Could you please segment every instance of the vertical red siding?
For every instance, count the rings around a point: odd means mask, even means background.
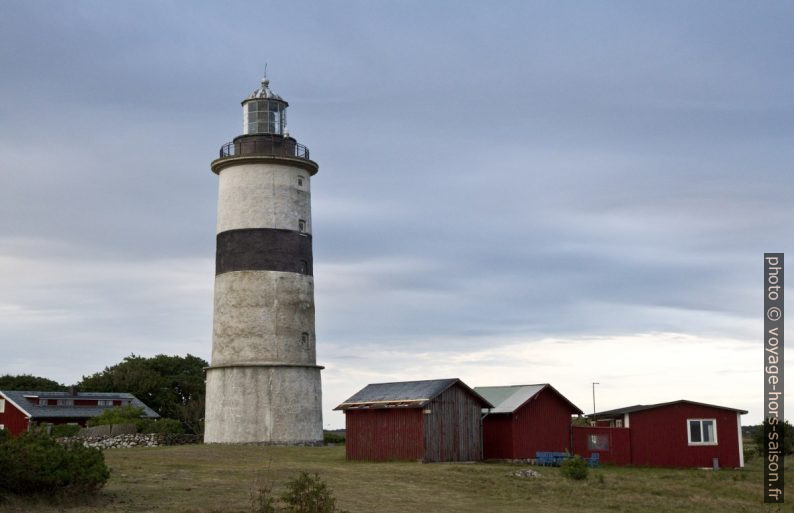
[[[514,454],[513,447],[513,435],[512,431],[513,423],[513,414],[487,414],[483,420],[483,434],[484,456],[487,459],[512,459]]]
[[[513,440],[514,452],[513,458],[520,459],[535,458],[538,451],[548,451],[561,452],[571,449],[571,406],[552,390],[546,387],[514,412]]]
[[[28,430],[28,420],[25,414],[15,407],[10,401],[6,400],[4,413],[0,413],[0,424],[3,424],[6,429],[11,432],[12,435],[18,435]]]
[[[671,467],[712,467],[712,458],[719,458],[720,465],[724,467],[739,467],[739,457],[737,423],[736,411],[720,409],[685,403],[631,413],[629,417],[631,434],[632,464]],[[717,437],[718,445],[708,446],[688,446],[687,419],[712,419],[716,419]]]
[[[482,459],[482,405],[469,393],[462,387],[456,384],[442,393],[434,399],[424,408],[431,411],[424,415],[425,431],[425,461],[473,461]]]
[[[572,428],[573,434],[573,453],[586,458],[590,457],[593,453],[598,452],[600,462],[608,462],[623,465],[631,464],[631,437],[629,428],[590,427],[582,426],[576,426]],[[609,437],[609,446],[608,450],[592,450],[588,448],[588,439],[591,435],[605,435]]]
[[[415,408],[395,408],[391,409],[349,410],[345,412],[346,422],[346,459],[379,461],[388,460],[422,460],[424,455],[423,420],[421,409]]]

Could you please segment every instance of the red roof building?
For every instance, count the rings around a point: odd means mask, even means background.
[[[417,460],[427,462],[456,461],[470,461],[482,459],[482,409],[492,407],[490,403],[457,378],[407,382],[370,384],[334,409],[344,411],[346,419],[346,455],[348,460]]]
[[[157,413],[130,393],[63,392],[18,391],[0,390],[0,429],[6,429],[13,435],[18,435],[29,430],[32,423],[67,424],[85,425],[88,419],[99,415],[108,408],[131,405],[142,408],[144,418],[160,418]]]
[[[571,449],[571,417],[575,414],[582,414],[581,410],[549,384],[478,387],[473,389],[494,405],[490,412],[484,412],[483,427],[483,437],[484,455],[486,459],[534,459],[537,452],[563,452]]]
[[[662,467],[712,467],[715,459],[721,467],[744,467],[741,428],[741,415],[748,412],[734,408],[713,405],[684,400],[650,405],[639,405],[592,414],[600,427],[574,427],[574,452],[585,457],[597,451],[603,461]]]

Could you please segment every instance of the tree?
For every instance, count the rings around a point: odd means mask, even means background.
[[[144,413],[143,408],[128,405],[123,407],[109,408],[105,410],[99,415],[88,420],[87,425],[92,426],[120,424],[133,424],[138,425]]]
[[[783,423],[776,426],[776,431],[782,435],[782,449],[785,455],[794,453],[794,425],[785,420]],[[753,426],[751,433],[751,439],[755,444],[759,454],[763,454],[764,450],[768,443],[768,441],[764,434],[764,425],[769,421],[765,419],[764,424]],[[781,442],[781,438],[775,440],[779,445]]]
[[[199,433],[203,432],[204,397],[205,392],[204,369],[209,364],[204,360],[189,354],[184,357],[162,355],[146,358],[132,354],[119,363],[91,376],[84,376],[77,386],[83,391],[104,392],[128,392],[133,394],[163,417],[178,419],[190,432]]]
[[[8,374],[0,376],[0,390],[17,390],[40,391],[66,391],[67,387],[55,381],[45,378],[27,374],[17,375]]]

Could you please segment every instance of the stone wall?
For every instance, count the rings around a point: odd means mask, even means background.
[[[57,440],[64,444],[77,441],[88,447],[92,447],[102,449],[119,448],[142,447],[149,447],[173,445],[181,445],[197,443],[201,443],[202,435],[179,435],[157,434],[124,434],[109,436],[81,436],[62,438]]]

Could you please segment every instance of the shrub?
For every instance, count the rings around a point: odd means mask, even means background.
[[[50,436],[54,438],[67,437],[71,437],[77,435],[81,428],[79,425],[59,424],[61,425],[52,425],[50,432]]]
[[[743,455],[745,463],[747,463],[753,460],[758,451],[755,447],[744,447],[743,450]]]
[[[345,510],[337,509],[336,500],[331,491],[317,474],[311,475],[305,472],[301,472],[298,477],[294,478],[287,482],[287,490],[279,497],[278,503],[269,486],[262,486],[255,491],[251,499],[251,513],[349,513]]]
[[[587,478],[588,470],[587,462],[578,455],[577,455],[572,458],[569,458],[562,462],[560,466],[560,473],[565,477],[574,480],[582,480]]]
[[[786,420],[776,426],[778,432],[782,432],[782,439],[775,440],[779,443],[782,442],[782,446],[781,448],[786,455],[794,453],[794,426]],[[759,455],[763,453],[768,442],[764,435],[764,424],[753,427],[752,434],[752,440],[755,444]],[[764,423],[769,422],[766,419]]]
[[[143,419],[138,421],[138,433],[156,433],[172,435],[180,435],[186,433],[180,421],[173,419],[163,418],[158,420],[152,419]]]
[[[254,491],[251,497],[251,513],[277,513],[277,510],[275,506],[275,499],[272,493],[272,489],[270,487],[265,485],[258,488]]]
[[[129,405],[128,406],[108,408],[99,415],[90,419],[87,423],[88,426],[95,426],[111,424],[138,424],[144,412],[142,408]]]
[[[324,443],[327,444],[341,444],[345,443],[345,436],[337,433],[331,432],[324,432]]]
[[[330,490],[317,474],[311,475],[302,471],[297,478],[290,480],[287,484],[287,490],[280,498],[287,506],[282,510],[286,513],[346,513],[336,509],[336,500]]]
[[[109,470],[105,464],[103,454],[97,449],[84,447],[77,442],[65,447],[45,434],[32,432],[13,438],[6,439],[0,445],[0,490],[20,495],[59,492],[69,495],[93,493],[103,486],[109,477]]]

